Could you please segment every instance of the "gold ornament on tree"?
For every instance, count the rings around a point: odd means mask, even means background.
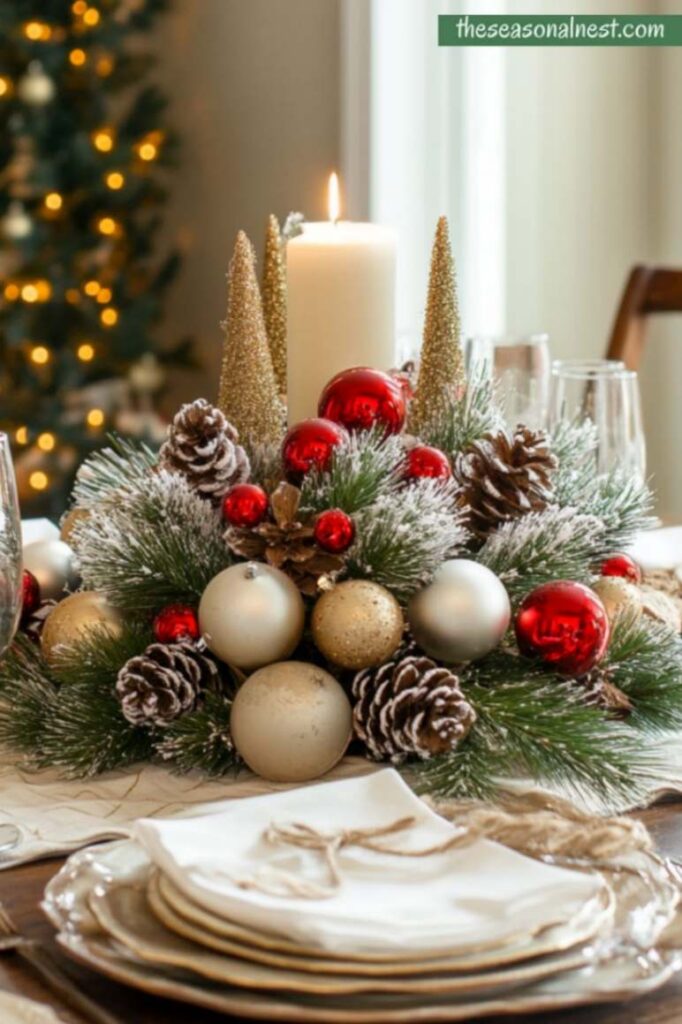
[[[287,391],[287,293],[286,272],[280,226],[276,216],[272,213],[269,218],[265,244],[262,285],[262,299],[264,320],[273,367],[280,394],[285,396]]]
[[[256,444],[276,443],[282,438],[284,414],[269,350],[256,272],[253,248],[245,232],[239,231],[229,270],[229,295],[219,393],[219,407],[244,440]]]
[[[446,413],[453,398],[461,392],[465,383],[463,361],[460,343],[460,323],[453,258],[451,250],[447,218],[443,216],[439,219],[432,252],[427,303],[417,387],[410,409],[409,431],[419,437],[427,425]]]

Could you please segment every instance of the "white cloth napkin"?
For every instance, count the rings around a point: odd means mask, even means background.
[[[507,940],[514,935],[532,933],[553,922],[568,920],[604,885],[600,877],[542,864],[489,840],[479,839],[470,844],[422,857],[402,857],[354,846],[344,847],[338,855],[342,884],[331,896],[318,900],[240,888],[239,881],[269,874],[272,868],[311,882],[327,877],[321,853],[265,840],[264,833],[269,825],[299,822],[323,833],[387,826],[406,817],[414,817],[415,825],[381,840],[394,848],[420,851],[443,843],[459,831],[428,808],[412,791],[395,770],[385,769],[364,778],[318,784],[302,789],[228,803],[221,812],[187,821],[153,819],[136,823],[133,833],[153,860],[187,896],[208,909],[250,927],[268,931],[336,952],[454,949]]]

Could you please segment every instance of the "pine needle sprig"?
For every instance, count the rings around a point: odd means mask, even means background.
[[[54,651],[55,661],[54,674],[64,686],[78,685],[95,689],[105,687],[113,690],[119,670],[129,659],[141,653],[154,640],[151,625],[148,619],[135,619],[124,622],[120,633],[114,634],[103,626],[95,626],[79,634],[77,642],[56,647]]]
[[[648,755],[631,730],[613,723],[599,709],[585,706],[578,686],[555,679],[539,686],[537,678],[490,687],[475,684],[465,687],[466,696],[477,712],[478,719],[460,754],[473,739],[477,744],[477,772],[484,768],[490,758],[491,770],[499,772],[498,786],[509,776],[528,777],[537,782],[560,784],[575,793],[593,792],[613,803],[632,799],[650,766]],[[471,793],[464,793],[456,774],[457,762],[446,755],[417,768],[422,783],[437,796],[480,795],[475,783]],[[488,770],[484,776],[488,790],[492,779]]]
[[[580,507],[586,493],[594,489],[597,477],[596,462],[597,433],[595,425],[589,419],[581,422],[560,422],[555,429],[550,438],[551,449],[558,461],[558,467],[552,478],[554,500],[562,507]]]
[[[441,798],[491,800],[499,792],[501,779],[508,773],[509,765],[504,752],[499,749],[491,749],[485,737],[481,732],[474,729],[463,743],[450,754],[426,760],[406,770],[409,780],[418,792]]]
[[[503,420],[498,404],[495,385],[482,369],[473,373],[466,383],[462,394],[451,400],[445,412],[423,425],[420,434],[421,440],[440,449],[448,454],[451,459],[488,433],[495,432],[503,428]]]
[[[595,559],[595,551],[603,548],[604,525],[596,516],[577,513],[574,509],[555,508],[539,513],[531,513],[517,520],[505,524],[492,534],[477,554],[477,559],[498,575],[506,587],[513,602],[521,599],[527,592],[544,583],[561,579],[588,582]]]
[[[616,469],[606,475],[596,478],[591,488],[586,488],[580,501],[576,505],[577,510],[584,514],[598,517],[604,525],[603,534],[593,551],[593,560],[597,561],[615,551],[626,549],[638,534],[652,528],[655,524],[652,514],[654,497],[648,485],[630,472],[620,469]]]
[[[223,694],[208,693],[202,708],[193,714],[184,716],[171,723],[155,747],[157,755],[174,770],[182,774],[197,770],[208,776],[215,777],[236,771],[239,766],[239,759],[231,739],[230,728],[231,700]]]
[[[196,603],[212,578],[231,563],[229,553],[224,543],[220,513],[195,493],[184,477],[161,470],[146,478],[109,506],[95,510],[77,526],[77,545],[84,587],[103,593],[117,607],[132,612],[152,611],[172,602]]]
[[[315,514],[329,508],[339,508],[349,514],[353,514],[395,493],[399,486],[404,458],[404,450],[400,437],[393,435],[385,436],[385,431],[378,426],[370,430],[352,434],[348,440],[334,451],[329,468],[323,472],[314,470],[307,474],[302,484],[301,511],[307,514]]]
[[[682,638],[667,626],[640,615],[623,613],[615,620],[604,666],[611,672],[613,681],[632,701],[632,710],[627,723],[636,728],[657,732],[682,728]]]
[[[9,650],[0,662],[0,742],[25,755],[27,767],[37,768],[48,762],[42,755],[42,739],[45,721],[51,714],[57,699],[57,688],[35,644],[26,636],[19,634]]]
[[[85,508],[96,508],[113,495],[123,491],[133,490],[146,479],[157,463],[157,455],[147,445],[113,435],[109,437],[110,446],[96,452],[83,462],[78,472],[73,492],[73,505]]]
[[[346,569],[349,577],[371,579],[390,589],[400,601],[405,601],[421,586],[428,583],[439,566],[465,546],[469,535],[462,521],[463,513],[456,508],[456,489],[452,482],[433,479],[423,479],[381,498],[371,507],[356,513],[357,539],[348,553]]]

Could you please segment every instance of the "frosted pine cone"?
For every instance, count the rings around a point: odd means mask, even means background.
[[[281,482],[270,497],[270,506],[272,518],[252,528],[230,528],[226,531],[225,538],[231,552],[242,558],[264,561],[287,574],[303,594],[316,597],[318,591],[318,582],[322,576],[335,576],[344,567],[344,560],[339,556],[324,551],[316,544],[313,524],[302,522],[299,516],[300,490],[289,483]]]
[[[551,451],[545,435],[520,425],[511,437],[505,432],[490,434],[473,443],[455,459],[453,475],[461,489],[461,505],[468,510],[468,527],[480,540],[484,540],[496,528],[531,512],[544,510],[553,499],[552,473],[558,467],[557,459]]]
[[[124,716],[132,725],[164,727],[180,716],[195,709],[203,691],[218,684],[219,676],[217,665],[211,659],[200,652],[192,643],[185,641],[167,645],[155,643],[147,647],[143,654],[131,658],[120,670],[116,685],[116,691]]]
[[[185,476],[196,491],[203,497],[218,502],[226,491],[232,485],[246,481],[250,473],[249,459],[243,447],[238,444],[238,433],[219,409],[202,399],[184,405],[176,415],[168,431],[168,437],[160,451],[159,459],[161,467]]]
[[[424,759],[454,750],[467,735],[476,718],[475,711],[465,698],[456,675],[425,656],[407,656],[374,669],[365,669],[356,675],[352,685],[354,704],[353,717],[355,734],[364,742],[371,757],[377,760],[389,759],[397,764],[409,755],[416,755]]]

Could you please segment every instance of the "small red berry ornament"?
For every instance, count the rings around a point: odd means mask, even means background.
[[[190,606],[176,604],[168,606],[158,613],[154,620],[153,630],[156,641],[160,643],[172,643],[181,638],[199,639],[200,634],[199,625],[196,610]]]
[[[578,677],[589,671],[603,656],[609,640],[609,624],[605,608],[598,596],[584,585],[569,581],[558,581],[545,584],[532,591],[522,602],[515,620],[515,631],[520,652],[527,656],[540,658],[546,665],[562,675]]]
[[[387,373],[369,368],[352,368],[336,375],[326,386],[319,403],[319,415],[341,424],[349,430],[366,430],[377,424],[383,425],[388,433],[399,433],[404,425],[406,413],[406,402],[401,384]]]
[[[329,509],[319,515],[314,526],[314,537],[318,545],[326,551],[337,554],[341,553],[347,550],[353,542],[355,534],[355,529],[353,521],[349,515],[340,509]]]
[[[260,487],[254,484],[243,483],[233,486],[224,496],[222,506],[223,519],[233,527],[253,527],[259,524],[266,516],[269,502],[267,493]]]
[[[600,574],[603,576],[612,576],[621,577],[635,584],[641,583],[642,579],[642,571],[639,565],[628,555],[624,553],[617,553],[605,559],[600,568]]]
[[[334,449],[348,439],[347,431],[340,425],[328,419],[320,417],[303,421],[293,426],[286,435],[283,443],[282,456],[286,475],[295,482],[300,480],[307,472],[314,468],[324,471],[329,467]]]
[[[426,445],[417,445],[406,452],[403,480],[410,481],[422,478],[435,478],[446,479],[452,476],[452,470],[447,456],[437,448]]]
[[[36,577],[31,571],[24,569],[22,576],[22,610],[21,615],[23,620],[32,615],[39,607],[41,603],[40,585]]]

